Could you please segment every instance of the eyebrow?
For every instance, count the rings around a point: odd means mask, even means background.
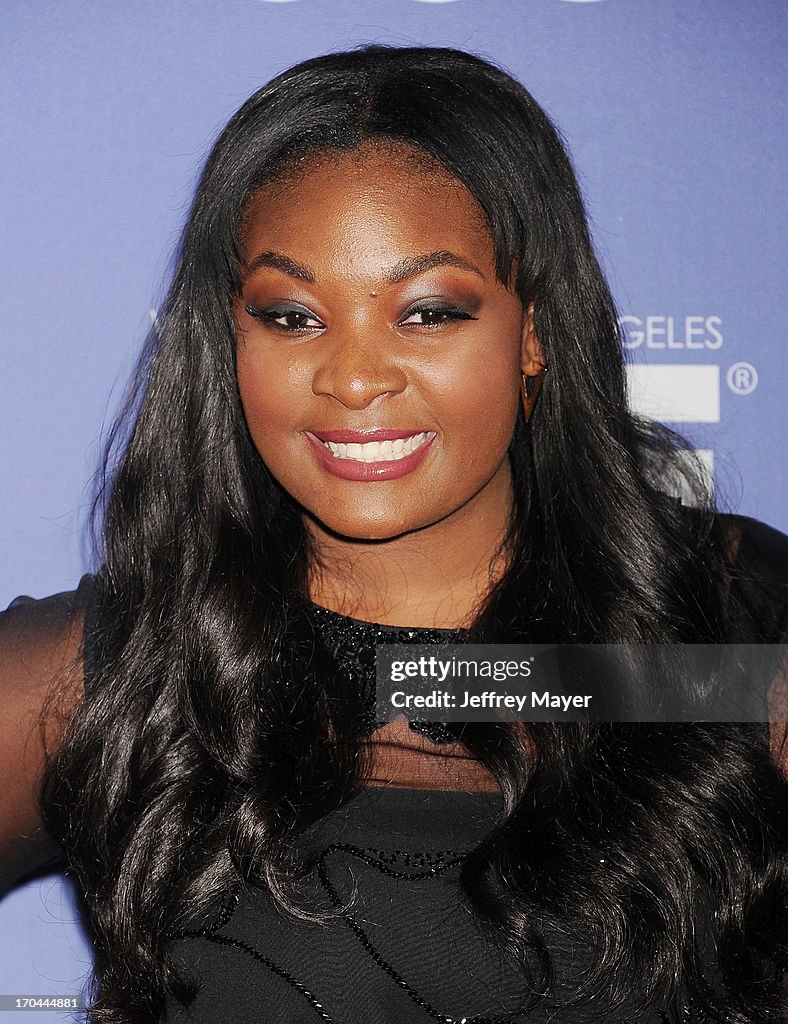
[[[312,283],[316,281],[312,271],[306,267],[299,264],[282,254],[271,251],[264,251],[257,255],[246,267],[247,273],[250,275],[262,267],[267,267],[279,270],[292,277]]]
[[[404,259],[395,264],[385,275],[386,282],[391,284],[398,283],[440,266],[454,266],[474,273],[484,279],[482,272],[471,262],[456,254],[446,250],[441,250],[430,253]]]
[[[425,254],[406,258],[398,262],[384,274],[385,282],[391,284],[400,283],[427,271],[442,266],[454,266],[471,272],[485,279],[484,274],[471,262],[448,250],[440,250]],[[264,251],[253,258],[246,268],[249,275],[263,267],[276,269],[292,277],[313,284],[316,279],[314,272],[304,265],[298,263],[283,254],[271,251]]]

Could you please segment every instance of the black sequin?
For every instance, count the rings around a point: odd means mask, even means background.
[[[357,684],[363,707],[363,734],[368,735],[387,723],[376,718],[376,644],[460,644],[466,641],[469,632],[464,629],[445,629],[389,626],[362,621],[310,603],[305,606],[306,616],[341,671]],[[423,735],[436,744],[456,742],[456,736],[444,722],[410,721],[410,729]]]

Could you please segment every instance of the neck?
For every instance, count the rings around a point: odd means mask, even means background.
[[[512,498],[510,477],[497,500],[480,503],[470,502],[436,524],[386,540],[372,541],[336,536],[313,520],[306,521],[317,556],[310,574],[309,593],[315,604],[367,621],[385,625],[452,629],[470,626],[478,610],[506,568],[506,558],[501,549],[507,530]]]

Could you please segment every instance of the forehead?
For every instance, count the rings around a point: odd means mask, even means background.
[[[366,142],[353,150],[330,150],[298,157],[279,177],[257,190],[245,208],[242,223],[242,245],[246,259],[262,246],[271,248],[296,246],[302,254],[326,244],[335,251],[347,250],[364,242],[368,247],[377,241],[382,248],[400,245],[420,250],[463,248],[480,260],[493,258],[493,242],[485,212],[472,193],[437,160],[422,150],[403,143]]]

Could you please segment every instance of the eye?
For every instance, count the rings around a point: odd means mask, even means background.
[[[324,327],[321,321],[305,307],[295,306],[280,306],[263,309],[247,304],[245,308],[248,314],[266,324],[270,324],[285,333],[293,334],[310,332]]]
[[[456,306],[436,305],[416,305],[409,310],[404,319],[400,322],[402,326],[424,327],[432,329],[443,326],[450,322],[460,320],[477,320],[472,314],[466,310]],[[416,320],[411,319],[416,317],[421,318]]]

